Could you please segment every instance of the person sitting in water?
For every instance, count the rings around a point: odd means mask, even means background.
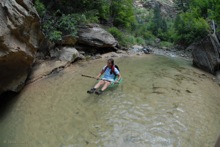
[[[103,76],[99,82],[94,86],[95,87],[87,91],[87,93],[91,93],[90,94],[95,92],[95,93],[99,95],[102,94],[103,91],[107,89],[110,84],[111,86],[111,83],[118,83],[120,81],[121,77],[119,70],[114,64],[114,60],[112,59],[108,59],[107,64],[107,65],[103,67],[101,72],[98,74],[97,79],[98,81],[103,74]],[[101,86],[102,86],[101,90],[99,90],[97,89]],[[115,81],[116,76],[118,76],[118,79]]]

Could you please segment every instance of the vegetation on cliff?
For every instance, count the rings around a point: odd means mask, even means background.
[[[176,31],[177,37],[177,42],[181,42],[187,45],[197,40],[202,38],[213,31],[213,25],[215,25],[214,27],[219,26],[220,24],[220,3],[215,0],[190,0],[192,1],[186,0],[176,0],[176,5],[179,11],[179,13],[177,17],[176,16],[175,24],[174,26]],[[214,23],[216,24],[211,24]]]
[[[173,6],[177,14],[173,17],[165,17],[161,15],[161,9],[163,2],[158,2],[152,9],[146,8],[134,7],[134,0],[100,0],[96,1],[90,0],[75,0],[74,3],[70,0],[36,0],[35,3],[36,8],[39,13],[42,20],[43,27],[42,27],[45,34],[50,40],[55,41],[60,40],[63,35],[71,34],[72,36],[76,36],[78,26],[89,23],[100,23],[111,33],[118,39],[121,45],[128,46],[133,44],[150,45],[158,45],[155,41],[157,37],[161,41],[160,46],[172,47],[175,44],[180,44],[184,46],[188,46],[191,43],[205,36],[212,31],[211,25],[213,21],[217,27],[220,23],[220,3],[214,0],[175,0]],[[151,0],[141,0],[140,3],[144,4]]]

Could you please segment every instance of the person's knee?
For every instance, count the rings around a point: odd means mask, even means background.
[[[106,86],[109,86],[111,83],[107,81],[105,83]]]
[[[104,81],[100,81],[99,84],[102,85],[104,84]]]

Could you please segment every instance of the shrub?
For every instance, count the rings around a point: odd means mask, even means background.
[[[125,37],[127,38],[126,39],[127,45],[132,45],[137,44],[136,39],[134,36],[130,35],[129,35]]]
[[[61,13],[58,11],[51,16],[49,16],[45,17],[43,24],[43,31],[48,39],[55,42],[61,39],[63,35],[70,35],[75,36],[77,33],[77,25],[81,24],[85,24],[87,21],[86,16],[82,14],[66,14],[68,15],[63,14],[60,16],[57,15],[57,13]]]
[[[145,38],[145,44],[153,46],[155,46],[155,41],[153,41],[157,38],[149,31],[145,32],[143,35],[144,40]]]
[[[152,39],[156,39],[156,37],[149,31],[143,33],[143,37],[145,40]]]
[[[208,34],[209,29],[209,25],[204,18],[198,17],[193,17],[195,16],[191,13],[186,12],[178,17],[177,18],[175,25],[175,28],[177,31],[178,36],[176,40],[178,43],[178,41],[185,42],[187,44],[189,44],[204,37],[204,36]]]
[[[75,27],[77,23],[76,19],[75,19],[74,15],[69,14],[65,15],[63,14],[57,21],[56,23],[57,27],[56,25],[57,30],[63,31],[62,32],[62,34],[66,35],[68,34],[72,34],[70,35],[75,36],[77,31],[76,32],[76,27]]]
[[[46,11],[46,9],[43,3],[41,2],[39,1],[41,0],[36,0],[35,3],[35,7],[37,11],[41,18],[42,17],[45,15]]]
[[[62,39],[62,32],[58,31],[51,31],[49,35],[49,40],[53,41],[57,41]]]
[[[143,45],[145,45],[145,40],[141,37],[137,37],[137,38],[134,36],[130,34],[127,34],[121,31],[115,27],[112,27],[107,30],[119,41],[120,45],[128,47],[128,46],[136,44]]]
[[[80,15],[84,15],[84,19],[85,18],[83,22],[88,23],[98,23],[99,21],[99,17],[98,19],[99,12],[96,10],[89,10],[91,11],[87,11]],[[77,15],[76,13],[75,15]]]
[[[145,40],[145,44],[152,46],[156,46],[155,41],[152,39],[148,39],[150,40]]]
[[[124,44],[125,42],[123,35],[121,31],[115,27],[112,27],[108,29],[108,32],[112,34],[119,42],[120,44]]]
[[[145,40],[143,38],[139,37],[137,37],[136,40],[137,44],[140,45],[145,45]]]
[[[174,47],[174,44],[166,41],[161,41],[160,43],[160,47],[166,47],[170,48]]]

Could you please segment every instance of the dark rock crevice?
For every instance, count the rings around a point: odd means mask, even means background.
[[[0,88],[1,91],[11,91],[9,90],[16,92],[20,91],[23,86],[24,86],[27,75],[31,68],[31,65],[28,64],[33,62],[33,58],[30,56],[25,54],[25,52],[21,51],[17,51],[19,52],[10,52],[9,54],[5,56],[0,58],[0,69],[4,69],[0,71],[0,79],[1,83]]]

